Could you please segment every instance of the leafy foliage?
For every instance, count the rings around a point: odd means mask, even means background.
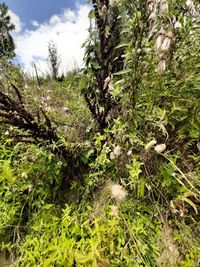
[[[42,85],[38,87],[33,80],[25,76],[13,66],[7,66],[6,71],[13,74],[3,76],[0,94],[1,117],[8,120],[13,116],[26,124],[27,114],[31,116],[30,124],[36,124],[45,138],[40,135],[33,135],[34,131],[4,121],[0,127],[1,136],[0,151],[0,232],[1,250],[8,253],[16,266],[163,266],[199,266],[200,244],[200,226],[199,222],[200,202],[200,139],[199,102],[200,98],[199,69],[199,45],[200,35],[199,4],[192,1],[108,1],[92,1],[93,8],[89,15],[92,22],[89,31],[90,35],[85,45],[86,51],[86,65],[84,69],[67,73],[64,80],[60,83],[43,79]],[[23,99],[24,109],[19,103]]]
[[[15,28],[15,27],[10,21],[10,17],[8,14],[8,8],[5,3],[1,3],[0,6],[0,57],[6,57],[11,58],[15,55],[14,53],[15,45],[12,37],[10,33],[10,31],[14,30]]]

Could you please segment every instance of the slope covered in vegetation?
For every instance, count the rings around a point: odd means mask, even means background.
[[[1,57],[2,72],[0,83],[0,251],[9,258],[13,266],[85,266],[128,266],[177,266],[192,267],[200,265],[200,120],[200,35],[199,4],[194,1],[164,1],[92,0],[93,7],[89,15],[92,22],[89,31],[89,37],[85,44],[85,68],[67,73],[62,82],[41,76],[39,84],[25,75],[20,69],[12,65],[6,57]]]

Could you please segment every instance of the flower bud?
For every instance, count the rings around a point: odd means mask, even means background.
[[[178,21],[174,24],[174,28],[178,30],[180,30],[182,28],[182,24]]]
[[[157,144],[157,141],[155,139],[151,141],[145,146],[145,150],[147,150],[147,151],[151,149],[153,146]]]
[[[104,81],[104,85],[103,89],[106,89],[107,87],[111,81],[111,77],[109,75]]]

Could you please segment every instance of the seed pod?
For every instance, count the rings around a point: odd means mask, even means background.
[[[149,17],[149,21],[152,22],[156,22],[157,18],[157,16],[155,12],[152,12]]]
[[[166,60],[165,59],[161,59],[158,64],[157,67],[157,71],[161,74],[163,74],[165,72],[166,66]]]
[[[165,36],[166,33],[165,30],[161,29],[155,43],[155,51],[158,52],[160,51],[162,43],[163,43]]]
[[[101,10],[102,16],[105,20],[107,13],[108,9],[107,11],[107,6],[105,5],[103,5]]]
[[[147,9],[149,12],[149,13],[153,11],[154,10],[155,2],[154,0],[148,0],[147,3]]]
[[[160,50],[163,52],[167,52],[169,49],[170,48],[173,36],[173,33],[172,32],[168,32],[164,38],[164,39],[161,46]]]
[[[162,15],[166,15],[168,13],[169,9],[168,2],[165,0],[161,0],[160,5],[160,14]]]
[[[104,81],[104,85],[103,89],[106,89],[107,87],[111,81],[111,77],[109,75]]]

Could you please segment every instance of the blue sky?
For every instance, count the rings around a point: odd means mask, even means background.
[[[5,2],[12,11],[17,14],[20,18],[25,24],[26,28],[32,28],[31,20],[36,20],[39,22],[44,22],[53,15],[56,14],[62,13],[63,9],[70,8],[74,9],[76,7],[77,3],[83,4],[87,3],[87,0],[80,0],[76,1],[70,0],[6,0],[2,1],[0,0],[0,3]]]
[[[48,63],[48,45],[52,40],[56,45],[62,60],[61,67],[61,71],[64,72],[70,68],[83,65],[84,50],[82,46],[88,36],[89,21],[88,14],[91,8],[87,0],[19,0],[0,0],[0,3],[5,2],[9,8],[9,13],[12,23],[15,24],[15,31],[12,33],[15,41],[16,47],[15,51],[17,56],[17,60],[26,72],[33,73],[33,63],[36,64],[41,74],[47,74],[49,70]]]

